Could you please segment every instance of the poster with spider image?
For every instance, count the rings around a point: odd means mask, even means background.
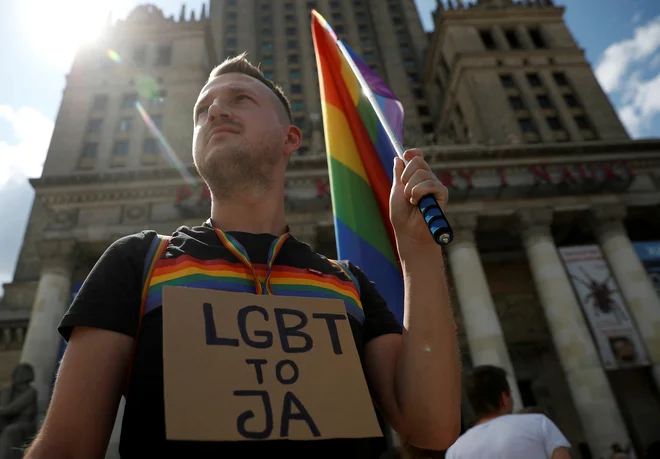
[[[604,367],[610,370],[649,365],[643,343],[611,271],[598,245],[559,247],[560,254],[595,340]]]

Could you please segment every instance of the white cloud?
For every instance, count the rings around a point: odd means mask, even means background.
[[[643,15],[641,12],[637,12],[633,17],[631,22],[634,25],[638,24],[643,19]]]
[[[38,111],[29,107],[22,107],[17,110],[7,105],[0,105],[0,123],[8,123],[14,138],[15,142],[0,141],[0,186],[8,182],[10,177],[20,172],[26,177],[40,177],[55,123]]]
[[[26,106],[17,110],[3,104],[0,108],[0,122],[4,132],[10,132],[9,139],[0,141],[0,240],[4,241],[0,246],[0,298],[3,292],[2,284],[11,281],[34,196],[34,192],[28,181],[29,177],[40,177],[53,129],[53,122],[37,110]]]
[[[596,68],[595,73],[604,90],[617,102],[619,116],[633,138],[645,135],[659,135],[660,132],[650,132],[656,118],[660,113],[660,76],[656,69],[660,59],[660,15],[633,30],[633,37],[612,44],[605,51]]]
[[[614,92],[619,90],[625,76],[629,71],[632,65],[648,58],[657,52],[660,48],[660,15],[646,24],[635,29],[633,38],[614,43],[607,48],[596,68],[596,75],[601,84],[606,92]]]

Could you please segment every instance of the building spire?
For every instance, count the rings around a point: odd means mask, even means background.
[[[197,21],[196,20],[195,14],[195,10],[191,10],[191,15],[190,20],[193,22]]]
[[[185,22],[185,12],[186,8],[185,4],[182,4],[179,20],[179,21],[184,22]]]
[[[203,3],[202,6],[200,18],[200,20],[202,20],[206,19],[206,3]]]
[[[463,0],[456,0],[458,9],[465,9],[464,2],[463,4]]]

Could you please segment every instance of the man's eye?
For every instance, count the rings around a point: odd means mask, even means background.
[[[199,117],[209,109],[206,107],[202,107],[198,109],[196,115]]]
[[[241,95],[239,95],[235,98],[238,100],[250,100],[252,99],[248,96],[243,94]]]

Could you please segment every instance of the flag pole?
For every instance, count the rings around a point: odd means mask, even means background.
[[[451,242],[453,238],[453,231],[445,215],[434,196],[431,193],[421,198],[418,203],[418,207],[424,218],[431,234],[435,241],[441,246],[445,246]],[[336,39],[336,43],[358,81],[362,90],[378,118],[385,131],[388,138],[398,157],[407,165],[408,161],[404,159],[404,151],[402,146],[381,109],[370,88],[341,40]]]

